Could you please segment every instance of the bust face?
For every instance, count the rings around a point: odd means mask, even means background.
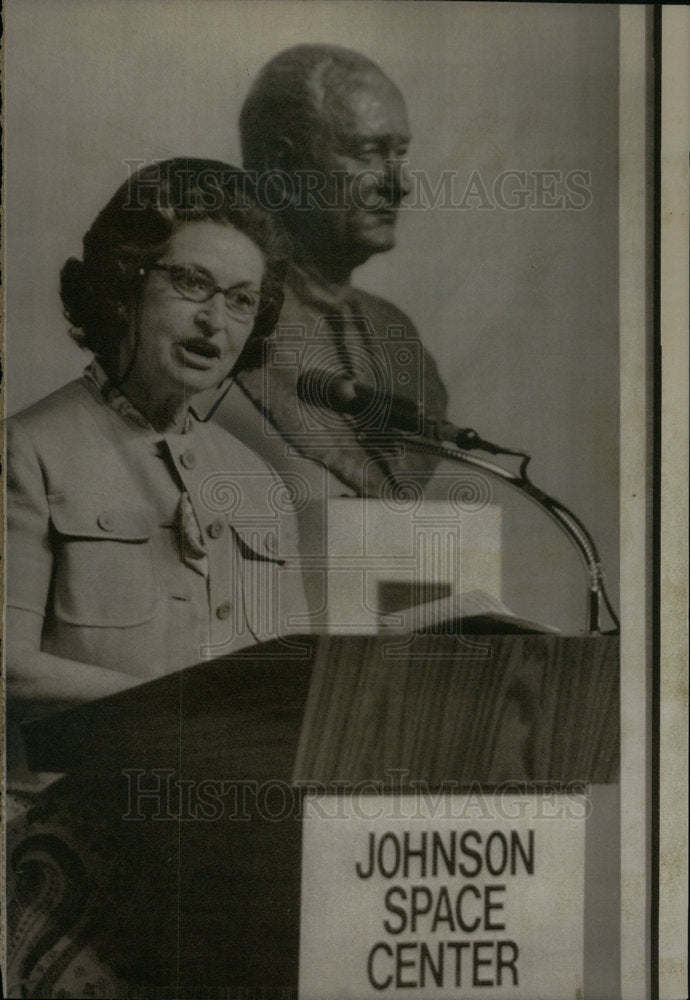
[[[305,165],[312,191],[299,187],[301,202],[293,216],[296,233],[304,241],[309,240],[311,253],[340,260],[350,268],[357,266],[373,254],[391,249],[395,243],[395,227],[399,205],[409,188],[406,159],[410,133],[405,104],[399,91],[386,76],[372,72],[326,95],[321,115],[321,127],[313,137]]]

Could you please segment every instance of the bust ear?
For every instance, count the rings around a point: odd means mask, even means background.
[[[294,141],[286,136],[281,136],[271,140],[264,150],[264,157],[262,189],[268,200],[269,207],[273,209],[285,209],[290,206],[294,198],[294,187],[293,174],[301,166],[300,159]]]
[[[279,136],[272,141],[267,151],[267,159],[266,168],[272,170],[277,170],[290,173],[298,166],[294,141],[287,136]]]

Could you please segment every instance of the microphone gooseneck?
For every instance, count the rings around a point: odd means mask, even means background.
[[[371,387],[339,373],[317,368],[305,370],[297,379],[297,393],[302,402],[353,417],[362,432],[378,433],[401,431],[436,441],[448,441],[463,450],[482,450],[489,453],[515,455],[525,459],[525,453],[505,448],[485,440],[472,428],[460,428],[448,421],[435,419],[426,415],[422,402],[376,387]]]
[[[379,434],[385,431],[405,431],[405,441],[410,447],[476,466],[502,479],[537,505],[560,527],[580,554],[587,571],[588,593],[588,629],[591,634],[600,634],[602,605],[606,608],[618,634],[621,627],[606,591],[600,557],[592,536],[578,517],[564,505],[532,483],[527,473],[530,456],[525,452],[504,448],[484,440],[472,428],[459,428],[450,422],[427,417],[421,403],[380,389],[368,387],[347,376],[322,369],[308,369],[298,377],[297,388],[298,396],[303,402],[348,415],[355,419],[361,432]],[[521,458],[519,475],[481,458],[469,455],[469,450],[480,450],[493,454],[515,455]],[[451,442],[459,451],[444,446],[441,442]]]

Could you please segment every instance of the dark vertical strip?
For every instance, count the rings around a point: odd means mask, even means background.
[[[661,618],[660,595],[661,461],[661,305],[660,301],[661,279],[661,189],[662,31],[663,5],[655,4],[653,10],[653,27],[652,38],[654,67],[653,92],[653,148],[652,179],[653,221],[652,300],[653,304],[652,335],[652,387],[651,494],[652,498],[651,539],[652,590],[651,601],[651,723],[649,788],[650,792],[650,970],[652,1000],[659,1000],[659,778],[660,754],[660,630]]]

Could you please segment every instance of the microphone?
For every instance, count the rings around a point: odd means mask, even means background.
[[[450,441],[463,450],[479,449],[495,454],[505,454],[506,450],[480,438],[476,431],[470,428],[459,428],[448,421],[429,418],[425,413],[422,403],[379,388],[365,385],[348,376],[323,369],[313,368],[303,372],[297,379],[297,393],[302,402],[353,417],[362,429],[379,432],[392,428],[439,441]]]
[[[298,377],[297,390],[299,398],[308,404],[352,416],[362,425],[371,429],[382,430],[392,427],[418,434],[422,432],[424,417],[422,405],[411,399],[390,393],[382,389],[365,385],[349,376],[323,369],[312,368],[305,371]]]

